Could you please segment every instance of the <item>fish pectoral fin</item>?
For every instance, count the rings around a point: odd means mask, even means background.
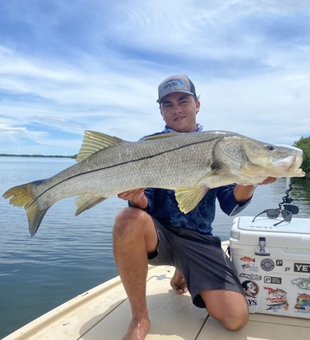
[[[245,176],[252,177],[256,177],[261,174],[263,174],[266,170],[266,168],[261,166],[257,165],[251,163],[250,165],[244,165],[240,167],[240,173]]]
[[[232,178],[229,176],[230,174],[225,172],[221,169],[216,169],[211,171],[201,178],[195,185],[197,187],[206,187],[210,189],[211,188],[232,184],[233,182]]]
[[[164,133],[156,135],[143,138],[143,140],[153,140],[166,138],[175,136],[181,134],[177,132],[173,132],[171,133]]]
[[[181,211],[185,214],[186,214],[195,208],[201,200],[205,195],[209,189],[209,188],[202,187],[204,188],[195,187],[193,188],[186,188],[176,189],[175,192],[175,196],[178,203],[178,206],[180,210]]]
[[[75,215],[76,216],[80,214],[86,210],[88,210],[92,208],[106,199],[107,198],[88,195],[81,195],[83,196],[79,196],[75,201],[75,204],[77,208]]]
[[[78,162],[82,161],[86,159],[97,152],[117,144],[124,142],[124,140],[120,139],[121,138],[111,136],[98,132],[86,130],[84,133],[84,137],[81,148],[77,156],[76,161]]]

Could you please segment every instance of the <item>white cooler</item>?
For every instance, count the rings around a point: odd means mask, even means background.
[[[293,217],[291,222],[284,222],[277,226],[272,226],[281,219],[270,219],[261,215],[252,223],[253,217],[238,217],[234,219],[231,231],[230,244],[232,260],[237,270],[240,281],[245,291],[250,313],[259,313],[306,318],[310,318],[310,219]]]

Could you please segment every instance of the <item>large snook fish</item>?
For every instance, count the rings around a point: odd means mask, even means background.
[[[170,189],[175,190],[176,199],[182,212],[187,213],[194,209],[209,189],[233,183],[247,185],[259,183],[268,177],[301,177],[306,174],[300,169],[302,161],[302,151],[295,148],[279,147],[261,142],[233,133],[221,131],[210,131],[191,133],[164,134],[146,139],[138,142],[127,142],[120,139],[96,132],[85,131],[83,143],[77,158],[78,164],[70,167],[50,178],[14,187],[5,192],[3,196],[7,198],[11,197],[10,204],[23,207],[27,210],[30,234],[35,235],[46,212],[56,201],[69,196],[79,196],[75,203],[77,208],[76,215],[93,207],[107,198],[131,189],[150,187]]]

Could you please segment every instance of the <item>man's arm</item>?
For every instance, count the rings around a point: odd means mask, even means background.
[[[251,185],[247,186],[237,185],[234,190],[234,196],[236,200],[239,204],[242,204],[246,202],[252,197],[256,187],[256,185]],[[264,182],[257,184],[260,185],[264,185],[274,183],[276,180],[276,178],[272,177],[268,177],[268,178],[263,181]]]

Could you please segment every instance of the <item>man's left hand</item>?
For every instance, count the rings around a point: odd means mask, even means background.
[[[276,182],[277,178],[273,177],[269,177],[267,178],[262,182],[257,184],[259,185],[263,185],[270,184]]]

